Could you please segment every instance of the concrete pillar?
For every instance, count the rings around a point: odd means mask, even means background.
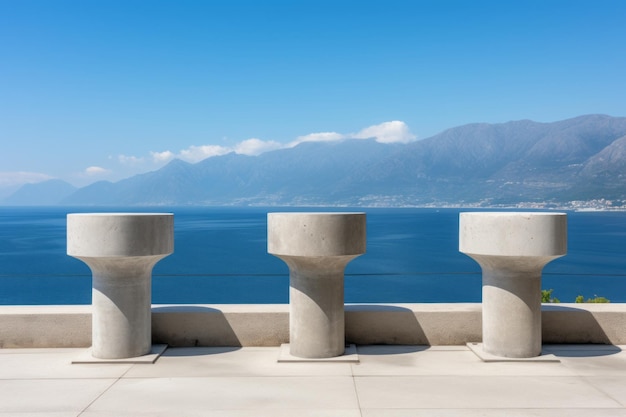
[[[567,216],[563,213],[519,212],[469,212],[460,214],[459,251],[474,259],[482,268],[483,284],[482,304],[483,350],[487,353],[503,357],[516,358],[529,358],[541,355],[541,276],[543,267],[549,262],[566,254],[567,248]]]
[[[366,213],[268,213],[268,253],[277,256],[288,265],[290,272],[290,355],[303,358],[327,358],[341,356],[345,349],[344,295],[344,269],[351,260],[364,253],[366,248]]]
[[[146,213],[86,213],[86,214],[67,214],[67,254],[83,261],[91,268],[93,280],[92,299],[92,357],[102,359],[119,359],[136,357],[148,354],[151,350],[151,278],[153,266],[160,260],[173,252],[173,214]]]

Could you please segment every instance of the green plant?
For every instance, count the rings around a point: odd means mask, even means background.
[[[589,298],[585,300],[583,296],[581,295],[580,295],[576,297],[575,302],[576,303],[610,303],[610,300],[604,297],[594,296],[594,298]]]
[[[553,289],[548,289],[550,290],[541,290],[541,302],[544,303],[560,303],[559,299],[555,297],[552,297]]]

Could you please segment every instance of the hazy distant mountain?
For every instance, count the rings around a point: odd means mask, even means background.
[[[377,165],[358,175],[362,185],[368,182],[382,186],[391,185],[394,192],[413,196],[413,200],[457,202],[461,201],[472,202],[490,199],[498,203],[553,200],[566,201],[574,199],[613,198],[625,199],[626,195],[626,179],[623,174],[626,160],[623,137],[626,133],[626,119],[599,115],[590,115],[553,123],[539,123],[526,120],[497,124],[472,124],[450,129],[425,140],[411,143],[391,157],[381,159]]]
[[[77,188],[67,182],[57,179],[53,179],[38,183],[32,184],[26,184],[1,202],[6,205],[19,205],[23,206],[32,205],[53,205],[57,204],[63,199],[75,192]]]
[[[116,183],[100,182],[83,188],[60,202],[69,205],[88,204],[149,205],[204,204],[209,205],[327,203],[341,200],[345,182],[351,172],[373,163],[397,150],[397,146],[381,144],[371,140],[350,140],[341,142],[303,143],[294,148],[275,151],[256,156],[248,156],[231,153],[223,156],[208,158],[196,164],[189,164],[176,159],[159,170],[129,178]]]
[[[160,170],[132,177],[115,183],[101,182],[82,188],[55,201],[60,204],[85,205],[182,205],[193,204],[216,205],[416,205],[434,203],[484,202],[507,203],[534,201],[563,201],[604,198],[626,200],[626,119],[600,115],[589,115],[552,123],[539,123],[527,120],[496,124],[471,124],[450,129],[432,137],[407,144],[380,144],[373,140],[348,140],[337,142],[312,142],[256,156],[231,154],[208,158],[193,165],[176,159]]]

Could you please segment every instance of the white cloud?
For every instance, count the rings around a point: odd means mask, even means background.
[[[123,154],[118,156],[118,161],[123,164],[130,165],[134,165],[142,163],[145,159],[142,157],[128,156]]]
[[[21,171],[15,172],[0,172],[0,187],[4,187],[17,186],[22,185],[28,183],[36,183],[52,179],[54,178],[46,174],[41,173]]]
[[[411,133],[407,125],[401,121],[391,121],[367,127],[357,133],[352,135],[352,137],[359,139],[375,138],[377,142],[384,143],[407,143],[417,138],[415,135]]]
[[[294,147],[303,142],[324,142],[337,141],[345,139],[368,139],[373,138],[380,143],[407,143],[417,138],[411,133],[406,123],[399,121],[391,121],[375,125],[370,126],[363,129],[356,133],[343,134],[335,132],[326,132],[314,133],[298,137],[296,140],[289,143],[284,147]]]
[[[391,121],[367,127],[355,133],[342,133],[330,131],[312,133],[300,136],[288,143],[282,143],[272,140],[264,140],[253,137],[230,146],[211,145],[190,146],[175,153],[169,150],[161,151],[152,151],[147,155],[138,157],[121,154],[116,156],[108,155],[109,162],[117,161],[118,165],[109,169],[94,165],[71,175],[75,181],[82,183],[104,178],[116,180],[145,172],[149,164],[157,168],[176,158],[190,162],[195,163],[207,158],[223,155],[233,152],[238,154],[256,156],[270,151],[294,147],[304,142],[330,142],[351,139],[373,139],[382,143],[405,143],[413,140],[417,137],[411,133],[406,123],[399,121]],[[36,183],[56,178],[42,173],[21,171],[19,172],[0,172],[0,188],[8,189],[15,188],[27,183]]]
[[[369,126],[355,133],[322,132],[312,133],[297,137],[294,141],[284,144],[270,140],[266,141],[256,138],[247,139],[233,146],[209,145],[191,146],[176,153],[167,150],[162,152],[150,151],[150,158],[152,162],[158,165],[164,164],[175,158],[194,163],[210,157],[219,156],[234,152],[239,154],[256,156],[266,152],[286,148],[291,148],[305,142],[329,142],[347,139],[369,139],[373,138],[380,143],[408,143],[417,137],[411,133],[406,123],[399,121],[390,121],[375,125]],[[120,162],[126,165],[137,165],[144,162],[144,158],[121,155],[118,158]]]
[[[301,143],[308,142],[325,142],[336,141],[341,140],[346,138],[346,135],[341,134],[336,132],[320,132],[318,133],[312,133],[304,136],[300,136],[294,141],[286,145],[287,149],[288,148],[294,147]]]
[[[218,145],[204,145],[200,146],[192,146],[180,152],[179,157],[184,160],[194,163],[202,160],[209,157],[223,155],[232,152],[232,149]]]
[[[87,176],[96,176],[106,174],[110,172],[106,169],[101,167],[95,166],[91,166],[87,168],[86,168],[84,172]]]
[[[174,158],[175,158],[175,154],[168,150],[167,151],[159,152],[150,152],[151,155],[154,163],[161,163],[166,162]]]
[[[255,138],[250,138],[252,139],[245,140],[234,147],[234,151],[238,154],[251,155],[255,156],[269,151],[280,149],[284,146],[278,142],[274,141],[265,141]]]

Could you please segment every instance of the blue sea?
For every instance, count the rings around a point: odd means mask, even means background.
[[[169,212],[175,214],[175,252],[158,263],[153,270],[153,304],[288,303],[289,282],[287,265],[266,252],[267,213],[278,211],[342,211],[337,209],[303,208],[216,208],[196,207],[122,208],[0,207],[0,305],[91,304],[91,272],[84,263],[66,255],[66,214],[77,212]],[[458,218],[460,209],[399,209],[356,209],[367,213],[367,253],[355,259],[347,266],[345,281],[345,302],[352,303],[481,302],[481,269],[472,259],[458,252]],[[544,269],[542,286],[563,302],[573,302],[577,294],[585,297],[604,296],[615,302],[626,302],[626,212],[568,212],[568,255],[549,263]]]

